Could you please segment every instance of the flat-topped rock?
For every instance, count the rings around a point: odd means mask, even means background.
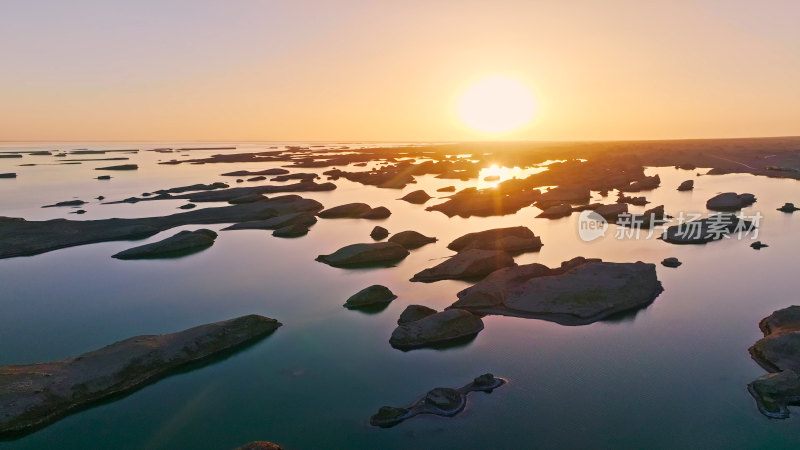
[[[379,242],[377,243],[362,243],[349,245],[342,248],[329,255],[319,255],[315,260],[336,267],[341,267],[356,266],[378,264],[391,264],[400,261],[410,254],[408,250],[399,244],[387,242]]]
[[[798,210],[800,210],[800,208],[796,207],[793,203],[788,202],[776,210],[787,213],[792,213]]]
[[[355,218],[378,219],[388,217],[391,213],[384,207],[373,208],[364,203],[350,203],[341,205],[324,210],[318,213],[319,217],[328,219],[343,218]]]
[[[683,263],[677,259],[679,258],[671,257],[669,257],[662,260],[661,264],[666,267],[675,268],[679,267]]]
[[[433,267],[424,270],[414,275],[409,281],[416,282],[433,282],[448,279],[469,279],[485,276],[501,268],[516,265],[513,258],[506,252],[499,250],[483,250],[474,248],[462,251]]]
[[[46,363],[1,366],[0,374],[0,434],[28,432],[52,422],[63,416],[84,406],[110,396],[135,390],[186,364],[219,355],[253,342],[274,332],[281,324],[274,319],[256,315],[249,315],[229,320],[199,326],[172,334],[136,336],[78,356]]]
[[[0,173],[0,178],[7,178],[5,179],[16,178],[18,174],[14,173]]]
[[[309,231],[309,226],[301,223],[295,223],[274,230],[272,234],[274,237],[289,238],[300,237],[306,235]]]
[[[443,187],[436,190],[438,192],[455,192],[455,186],[445,186],[447,187]]]
[[[764,335],[762,339],[758,340],[749,350],[753,359],[766,370],[771,373],[760,377],[748,385],[748,390],[755,399],[759,410],[768,417],[784,419],[790,416],[788,406],[800,404],[800,306],[791,306],[774,312],[769,316],[761,320],[759,326]]]
[[[538,251],[542,246],[541,238],[535,235],[529,228],[522,226],[516,227],[499,228],[465,234],[448,244],[447,248],[457,252],[470,248],[486,250],[501,250],[512,254],[530,251]]]
[[[415,231],[404,231],[393,234],[388,240],[388,242],[396,243],[410,250],[418,248],[430,243],[436,242],[438,239],[434,237],[429,237]]]
[[[197,252],[212,246],[217,236],[216,232],[206,229],[201,229],[193,231],[184,230],[170,237],[157,242],[136,247],[114,254],[113,258],[125,260],[140,259],[147,259],[171,257]]]
[[[389,341],[392,347],[404,350],[432,346],[444,345],[476,336],[484,327],[482,320],[477,316],[465,310],[457,309],[448,309],[448,310],[429,315],[415,321],[401,323],[393,332]]]
[[[755,203],[756,199],[754,195],[747,193],[739,194],[732,192],[728,192],[719,194],[713,197],[706,202],[707,209],[718,211],[736,211],[752,204]]]
[[[405,420],[420,414],[433,414],[446,417],[454,416],[463,410],[466,404],[468,393],[475,391],[491,392],[495,389],[503,385],[506,381],[491,374],[487,373],[476,378],[468,384],[457,389],[439,387],[431,390],[418,400],[404,407],[383,406],[370,419],[370,425],[384,427],[391,427]]]
[[[274,168],[258,171],[242,170],[224,173],[220,175],[223,176],[242,177],[247,176],[272,175],[281,175],[290,173],[290,171],[286,169],[280,168]]]
[[[403,200],[413,204],[422,204],[428,201],[431,197],[423,190],[417,190],[409,193],[402,197],[401,196],[401,200]]]
[[[343,306],[349,309],[355,309],[373,307],[387,304],[398,297],[387,287],[380,285],[372,285],[362,290],[348,298]]]
[[[64,201],[58,202],[54,204],[42,206],[42,208],[61,207],[67,207],[80,206],[86,204],[87,202],[80,200],[70,200],[68,201]]]
[[[620,312],[641,308],[651,303],[662,290],[661,283],[657,280],[655,265],[641,262],[629,263],[604,262],[598,259],[575,258],[556,268],[550,268],[541,264],[531,264],[499,269],[476,284],[458,293],[458,300],[451,307],[470,311],[481,314],[495,314],[544,319],[567,325],[576,325],[594,322]]]

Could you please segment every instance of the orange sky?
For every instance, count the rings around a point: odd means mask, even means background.
[[[543,140],[630,139],[800,135],[800,28],[795,23],[800,14],[800,3],[789,1],[740,2],[726,1],[347,1],[325,2],[246,0],[224,2],[210,1],[70,2],[33,0],[5,6],[0,22],[0,140],[463,140],[486,139]],[[461,125],[455,112],[459,94],[472,82],[493,74],[514,77],[531,89],[540,107],[536,120],[516,131],[501,135],[484,135]]]

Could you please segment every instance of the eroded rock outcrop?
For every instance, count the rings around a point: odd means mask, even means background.
[[[274,319],[256,315],[248,315],[229,320],[199,326],[172,334],[136,336],[78,356],[46,363],[1,366],[0,374],[0,434],[27,432],[50,423],[83,406],[107,397],[137,389],[186,364],[211,358],[256,341],[274,332],[281,324]]]
[[[755,203],[756,199],[754,195],[749,193],[737,194],[733,192],[728,192],[719,194],[713,197],[706,202],[706,207],[711,210],[718,211],[736,211]]]
[[[396,233],[389,238],[388,242],[396,243],[410,250],[418,248],[430,243],[436,242],[438,239],[434,237],[428,237],[418,232],[409,230]]]
[[[228,226],[221,230],[241,230],[252,229],[275,230],[294,225],[299,225],[307,228],[316,223],[317,219],[313,214],[304,212],[281,215],[262,220],[241,222]]]
[[[579,258],[564,262],[559,268],[551,268],[537,263],[499,269],[473,286],[458,293],[458,300],[451,307],[470,311],[481,314],[496,314],[544,319],[567,325],[578,325],[591,323],[623,311],[634,310],[650,304],[662,290],[661,283],[657,280],[655,265],[641,262],[629,263],[604,262],[598,259]]]
[[[369,236],[375,240],[382,240],[386,238],[389,234],[389,232],[386,228],[379,226],[375,226],[371,232]]]
[[[112,256],[113,258],[125,260],[163,258],[186,255],[200,251],[212,246],[217,236],[216,232],[206,229],[201,229],[193,231],[184,230],[170,237],[157,242],[136,247],[120,252]]]
[[[434,388],[421,398],[413,403],[404,407],[383,406],[370,419],[370,425],[384,427],[391,427],[405,420],[420,414],[433,414],[446,417],[454,416],[464,409],[467,399],[467,393],[475,391],[491,392],[502,385],[507,381],[488,373],[475,378],[472,382],[458,389],[448,388]]]
[[[431,197],[423,190],[417,190],[407,194],[400,199],[413,204],[422,204],[428,201]]]
[[[754,224],[733,214],[715,214],[705,219],[689,221],[668,227],[666,231],[662,234],[662,240],[674,244],[702,244],[721,239],[734,233],[748,233],[754,229]]]
[[[390,344],[395,348],[406,350],[424,347],[434,347],[457,342],[474,337],[483,329],[484,325],[480,318],[468,311],[460,309],[449,309],[444,311],[426,316],[418,320],[399,324],[390,337]]]
[[[382,285],[372,285],[362,290],[348,298],[343,306],[349,309],[356,309],[386,305],[398,297],[388,288]]]
[[[343,267],[373,265],[388,264],[395,263],[403,259],[410,254],[408,250],[399,244],[387,242],[379,242],[377,243],[362,243],[349,245],[342,248],[329,255],[319,255],[315,260],[336,267]]]
[[[694,186],[694,180],[685,180],[687,181],[683,181],[678,187],[677,190],[680,191],[689,191],[693,190]]]
[[[536,236],[529,228],[522,226],[510,227],[493,229],[465,234],[448,244],[447,248],[454,251],[459,252],[466,249],[501,250],[513,254],[531,251],[538,251],[543,245],[540,237]]]
[[[498,269],[516,265],[513,258],[506,252],[499,250],[483,250],[474,248],[462,251],[433,267],[424,270],[414,275],[409,281],[416,282],[433,282],[448,279],[468,279],[486,276]]]
[[[800,404],[800,306],[792,306],[774,312],[769,316],[761,320],[759,326],[764,335],[762,339],[758,340],[749,350],[753,359],[766,370],[771,373],[760,377],[749,384],[748,389],[756,401],[760,411],[768,417],[785,419],[791,415],[788,406]]]
[[[328,219],[345,218],[354,218],[377,219],[387,218],[391,213],[387,208],[383,207],[372,208],[368,204],[362,203],[349,203],[347,204],[341,205],[326,209],[318,213],[319,217]]]

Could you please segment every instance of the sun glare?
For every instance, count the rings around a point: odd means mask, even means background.
[[[535,100],[529,88],[519,81],[510,77],[500,76],[495,76],[480,80],[467,88],[463,93],[458,101],[457,110],[460,120],[467,126],[477,131],[485,133],[503,133],[515,130],[530,122],[534,117],[536,110]]]

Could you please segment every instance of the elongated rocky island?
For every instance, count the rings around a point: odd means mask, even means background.
[[[616,263],[578,257],[562,263],[560,267],[552,268],[537,263],[499,269],[476,284],[458,293],[459,300],[449,307],[470,311],[477,314],[493,314],[544,319],[567,325],[580,325],[594,322],[620,312],[638,309],[651,303],[663,290],[656,274],[655,265],[641,262],[629,263]]]
[[[28,432],[52,422],[78,408],[111,395],[131,391],[157,379],[172,370],[189,363],[204,360],[256,341],[274,332],[281,324],[277,320],[257,315],[248,315],[233,319],[207,324],[170,334],[136,336],[84,354],[58,361],[24,365],[0,366],[0,436]]]
[[[506,381],[489,373],[477,377],[471,382],[457,389],[440,387],[430,390],[420,399],[405,407],[382,406],[370,419],[370,425],[386,428],[396,425],[405,420],[420,414],[433,414],[446,417],[454,416],[463,410],[466,405],[467,394],[474,391],[490,392],[506,383]]]

